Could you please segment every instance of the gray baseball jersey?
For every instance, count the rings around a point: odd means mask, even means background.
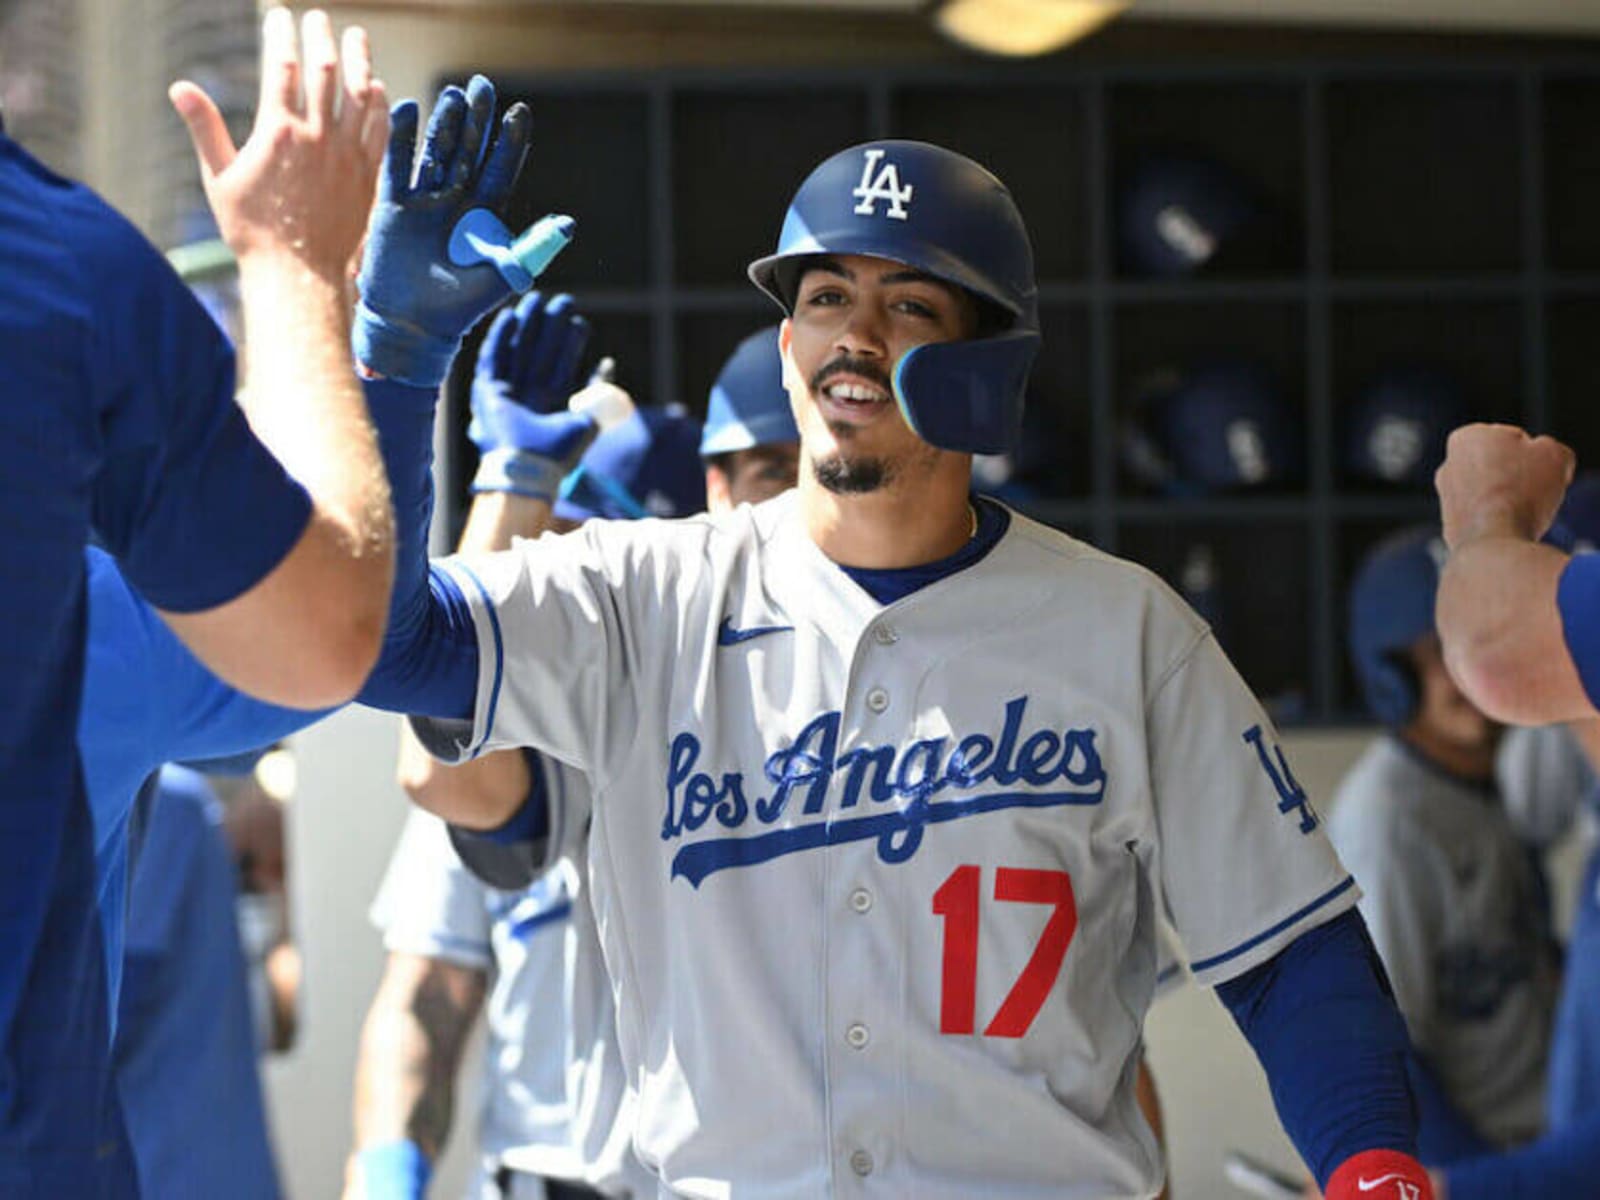
[[[1304,930],[1353,905],[1357,894],[1284,760],[1269,722],[1199,619],[1152,574],[1019,516],[981,562],[883,607],[822,554],[805,532],[795,492],[750,509],[679,522],[592,523],[575,533],[452,565],[476,615],[481,656],[479,697],[473,722],[416,722],[424,741],[444,756],[532,743],[585,770],[595,790],[590,862],[602,944],[618,993],[622,1057],[640,1094],[636,1147],[673,1193],[697,1197],[1150,1197],[1161,1185],[1160,1154],[1134,1100],[1137,1047],[1156,976],[1157,895],[1164,894],[1198,978],[1212,984],[1263,962]]]
[[[633,1107],[616,1044],[614,1007],[581,868],[582,831],[587,822],[587,799],[581,775],[552,763],[545,778],[574,837],[555,840],[564,850],[549,871],[523,892],[503,892],[485,885],[460,863],[441,821],[420,810],[411,813],[371,912],[389,950],[435,958],[488,972],[493,980],[486,1003],[487,1042],[479,1130],[480,1151],[490,1172],[500,1165],[542,1176],[580,1182],[617,1196],[654,1194],[655,1183],[629,1150]]]
[[[1487,1138],[1506,1145],[1535,1136],[1543,1126],[1545,1068],[1557,986],[1527,853],[1510,827],[1492,788],[1471,786],[1427,764],[1395,738],[1384,735],[1368,749],[1339,786],[1329,820],[1330,836],[1364,890],[1361,908],[1389,974],[1414,1042],[1459,1110]]]
[[[1497,754],[1496,773],[1507,817],[1520,839],[1540,847],[1548,847],[1567,834],[1580,814],[1591,809],[1596,783],[1594,772],[1575,737],[1564,725],[1508,729]]]

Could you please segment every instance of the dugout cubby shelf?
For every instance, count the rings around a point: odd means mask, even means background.
[[[1328,83],[1323,99],[1327,147],[1329,268],[1333,274],[1463,274],[1515,270],[1522,263],[1522,185],[1518,79],[1497,73],[1474,73],[1458,77],[1340,79]]]
[[[1179,587],[1200,546],[1215,568],[1221,636],[1246,677],[1287,722],[1360,720],[1343,644],[1346,587],[1363,550],[1387,530],[1434,517],[1430,490],[1373,483],[1351,472],[1345,439],[1358,402],[1373,380],[1416,365],[1453,380],[1465,415],[1510,420],[1569,439],[1587,464],[1600,458],[1600,52],[1572,53],[1571,43],[1411,41],[1392,56],[1365,47],[1360,59],[1254,56],[1233,62],[1209,39],[1202,59],[1096,60],[1091,51],[1023,65],[964,60],[939,65],[555,75],[497,82],[535,108],[535,149],[512,215],[524,221],[556,209],[579,217],[577,243],[548,272],[546,287],[574,291],[596,327],[589,359],[615,354],[622,380],[642,402],[679,401],[698,411],[727,350],[778,314],[744,279],[744,264],[771,249],[792,188],[827,153],[870,136],[936,140],[984,161],[1009,182],[1034,234],[1045,342],[1030,391],[1027,452],[1017,461],[1013,493],[1031,514],[1149,565]],[[1148,372],[1224,360],[1257,363],[1304,430],[1304,477],[1267,492],[1166,496],[1129,477],[1118,444]],[[1179,277],[1151,275],[1129,247],[1124,194],[1146,162],[1164,157],[1220,163],[1252,198],[1257,219],[1201,269]],[[447,455],[446,509],[459,522],[474,456],[460,436]],[[461,403],[470,370],[455,370],[450,393]]]
[[[1551,301],[1546,309],[1550,421],[1550,431],[1573,446],[1581,464],[1600,465],[1600,291],[1586,297],[1561,297]]]

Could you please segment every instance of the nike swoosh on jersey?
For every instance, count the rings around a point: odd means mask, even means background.
[[[724,617],[718,629],[718,645],[729,646],[768,634],[793,630],[793,626],[760,626],[741,629],[737,629],[733,626],[731,617]]]

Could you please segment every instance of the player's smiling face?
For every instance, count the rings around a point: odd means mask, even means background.
[[[917,345],[973,337],[978,321],[976,303],[964,291],[899,263],[873,256],[818,257],[807,266],[799,281],[792,318],[784,322],[780,338],[785,378],[800,430],[804,455],[824,486],[836,491],[870,491],[889,483],[909,464],[942,453],[917,438],[901,416],[891,389],[891,374],[901,355]]]

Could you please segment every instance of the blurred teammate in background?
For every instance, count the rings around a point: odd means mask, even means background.
[[[1386,729],[1340,784],[1328,826],[1336,848],[1364,891],[1360,909],[1383,958],[1417,1053],[1413,1081],[1421,1112],[1419,1148],[1430,1166],[1529,1141],[1544,1129],[1546,1065],[1560,971],[1538,878],[1500,803],[1496,785],[1497,753],[1503,730],[1458,690],[1445,668],[1432,616],[1445,549],[1434,528],[1404,530],[1383,541],[1364,559],[1350,592],[1350,649],[1369,708]]]
[[[227,1197],[231,1200],[275,1200],[280,1195],[258,1070],[258,1048],[235,904],[238,885],[217,799],[203,775],[169,766],[151,780],[149,807],[129,892],[125,963],[114,1057],[117,1082],[144,1196],[152,1198]]]

